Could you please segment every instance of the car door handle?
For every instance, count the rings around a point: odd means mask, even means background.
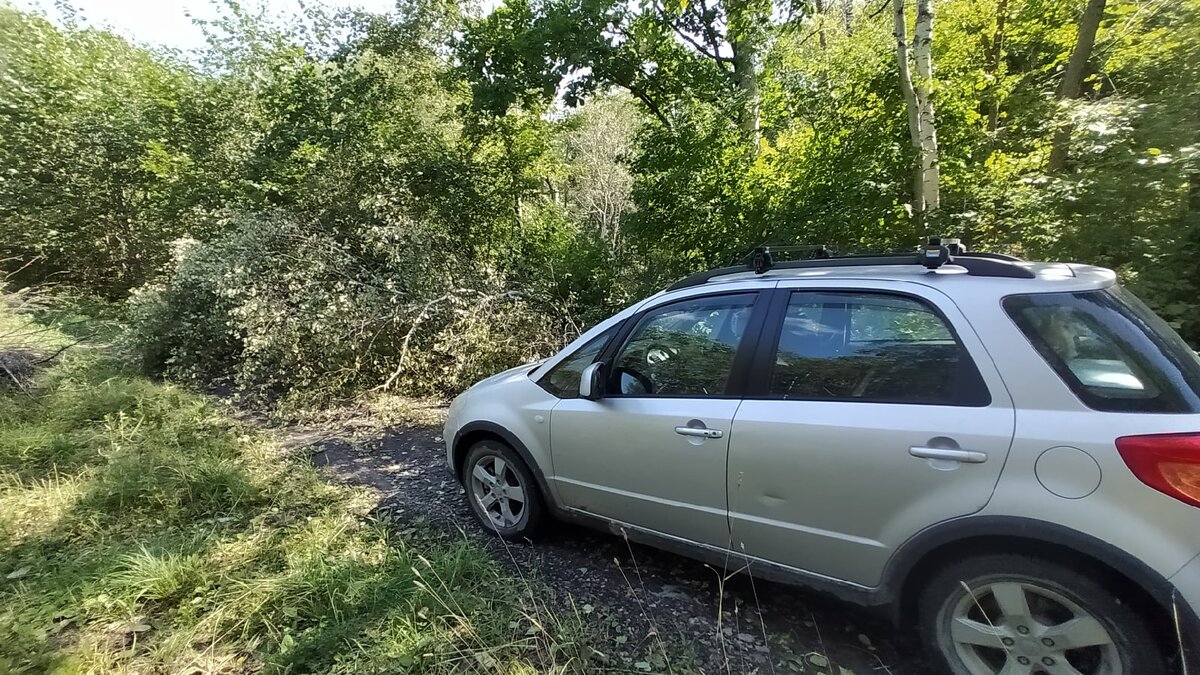
[[[947,460],[968,463],[984,463],[987,459],[987,454],[983,452],[951,448],[938,448],[919,446],[914,446],[909,448],[909,454],[919,458]]]
[[[677,426],[675,432],[681,435],[714,439],[723,437],[722,430],[701,427]]]

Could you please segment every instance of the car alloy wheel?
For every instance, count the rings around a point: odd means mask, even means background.
[[[517,528],[526,515],[527,507],[527,487],[524,483],[521,473],[505,458],[497,454],[487,453],[478,457],[471,469],[469,480],[472,497],[481,513],[485,515],[491,525],[497,529],[506,530]]]
[[[1071,599],[1059,592],[1030,580],[1011,578],[994,578],[973,584],[957,601],[944,607],[939,620],[939,641],[951,643],[956,654],[971,675],[1126,675],[1115,641],[1103,623]]]

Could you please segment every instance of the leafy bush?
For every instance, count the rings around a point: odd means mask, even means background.
[[[457,392],[485,375],[551,353],[572,336],[555,329],[556,313],[546,312],[547,300],[528,289],[511,289],[491,268],[460,265],[436,244],[438,236],[419,227],[369,227],[336,234],[281,211],[264,216],[238,215],[228,234],[210,243],[189,242],[178,245],[174,268],[161,281],[138,290],[130,301],[130,341],[150,369],[197,381],[226,377],[239,387],[292,396],[349,394],[375,387],[394,386],[410,394],[445,395]]]

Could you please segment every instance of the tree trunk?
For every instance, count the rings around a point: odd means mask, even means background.
[[[990,40],[986,42],[985,56],[987,72],[994,79],[991,88],[991,100],[987,102],[984,112],[987,117],[987,130],[994,133],[997,129],[1000,111],[1000,89],[999,82],[1001,75],[1001,66],[1006,33],[1006,26],[1008,10],[1008,0],[999,0],[997,5],[995,31]]]
[[[905,99],[910,140],[918,158],[918,164],[914,167],[913,182],[913,196],[911,204],[913,213],[919,220],[923,220],[926,201],[923,165],[921,161],[924,155],[922,140],[924,136],[922,126],[921,106],[912,77],[909,62],[910,49],[907,34],[907,24],[905,16],[905,0],[893,0],[894,18],[894,35],[897,47],[896,56],[901,91]]]
[[[852,0],[842,0],[841,4],[842,10],[842,16],[845,30],[848,35],[853,35],[853,11]]]
[[[940,207],[940,167],[934,108],[932,97],[933,72],[932,63],[932,48],[934,21],[933,0],[917,0],[917,16],[913,49],[917,75],[915,91],[919,107],[920,129],[920,156],[922,191],[924,200],[922,215],[936,210]]]
[[[1095,41],[1096,35],[1103,16],[1107,0],[1089,0],[1080,21],[1077,40],[1069,57],[1067,65],[1055,96],[1061,101],[1077,99],[1082,92],[1082,83]],[[1056,130],[1053,137],[1048,167],[1051,172],[1060,172],[1066,167],[1072,130],[1071,124],[1065,124]]]
[[[752,37],[744,36],[731,42],[734,62],[734,78],[743,100],[740,122],[741,129],[752,141],[757,152],[759,134],[759,90],[756,71],[757,57],[757,49]]]
[[[1189,186],[1188,213],[1190,218],[1196,225],[1200,225],[1200,171],[1189,173]]]
[[[819,45],[823,49],[827,49],[828,45],[827,37],[824,25],[824,14],[826,9],[825,0],[815,0],[815,11],[817,24]]]

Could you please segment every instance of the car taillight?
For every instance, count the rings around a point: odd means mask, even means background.
[[[1144,483],[1157,490],[1191,505],[1200,507],[1200,433],[1129,436],[1116,439],[1116,447],[1131,471]]]

